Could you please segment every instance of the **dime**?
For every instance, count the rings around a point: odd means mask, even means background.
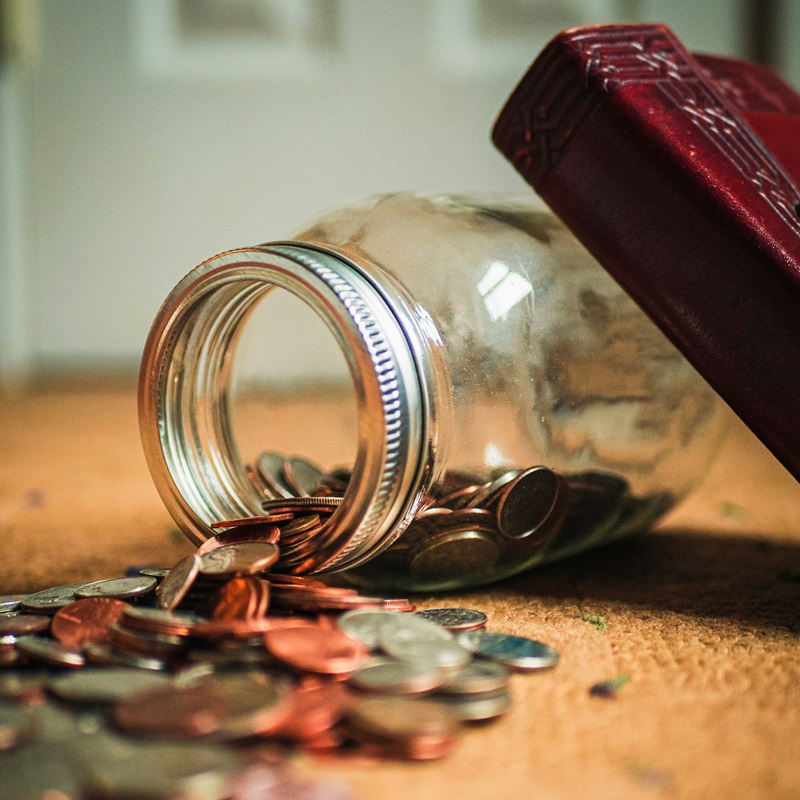
[[[466,695],[500,691],[507,686],[509,678],[509,670],[500,663],[479,658],[475,658],[472,662],[458,670],[448,674],[446,680],[439,690],[439,695],[447,694]]]
[[[185,597],[195,580],[200,570],[201,557],[196,554],[192,554],[179,561],[164,578],[157,588],[155,596],[155,604],[159,609],[173,611]]]
[[[139,574],[155,578],[160,581],[162,579],[170,572],[169,568],[153,567],[147,567],[139,569]]]
[[[461,721],[478,721],[491,719],[507,713],[512,708],[512,697],[506,688],[489,692],[462,695],[452,694],[437,695],[436,699],[445,704],[451,714]]]
[[[53,617],[51,632],[53,637],[65,645],[79,649],[87,644],[107,640],[110,626],[119,620],[122,615],[130,606],[124,602],[111,597],[95,596],[77,600],[59,609]]]
[[[263,501],[262,508],[266,511],[272,512],[283,511],[292,511],[298,513],[316,512],[319,513],[333,513],[342,503],[345,498],[337,496],[327,496],[323,497],[294,497],[283,499]]]
[[[144,575],[139,576],[114,578],[100,580],[78,586],[75,590],[75,598],[101,597],[122,599],[142,596],[152,593],[155,589],[158,582],[156,578]]]
[[[42,615],[26,614],[15,615],[7,614],[0,616],[0,638],[9,635],[13,637],[45,631],[50,627],[51,621],[51,617]]]
[[[552,470],[542,465],[524,471],[518,475],[499,492],[496,511],[498,529],[503,535],[513,538],[524,538],[532,536],[538,532],[553,513],[561,497],[566,491],[566,483]]]
[[[414,695],[429,692],[441,686],[445,682],[444,674],[434,666],[421,663],[382,657],[373,657],[350,675],[348,682],[357,689],[391,695]]]
[[[487,615],[480,611],[463,608],[434,608],[416,611],[416,616],[435,622],[453,632],[485,628],[487,621]]]
[[[353,610],[345,613],[338,619],[338,627],[352,638],[361,642],[370,650],[376,650],[379,645],[379,628],[392,614],[398,613],[387,610]]]
[[[56,641],[30,636],[19,637],[16,643],[17,649],[32,659],[52,665],[74,668],[83,666],[85,659],[80,651]]]
[[[64,700],[83,703],[88,702],[106,703],[120,701],[151,687],[171,683],[171,679],[161,674],[130,668],[99,668],[71,672],[51,679],[47,684],[49,691]]]
[[[452,737],[458,729],[458,722],[443,704],[427,699],[370,696],[359,699],[348,712],[347,719],[351,732],[364,735],[376,741],[404,741],[426,736],[443,736]]]
[[[297,456],[293,456],[285,459],[282,465],[282,472],[285,483],[296,496],[311,496],[317,491],[324,473],[319,467],[308,460]]]
[[[458,641],[466,648],[478,655],[501,663],[513,669],[524,671],[544,669],[553,667],[559,662],[559,654],[554,648],[541,642],[524,637],[484,631],[472,631],[459,634]]]
[[[57,609],[70,603],[75,600],[75,590],[85,584],[69,584],[58,586],[43,590],[27,596],[21,601],[21,605],[24,610],[32,612],[54,613]]]
[[[208,552],[201,556],[200,571],[203,575],[218,577],[233,576],[243,574],[252,574],[266,570],[278,560],[279,550],[276,545],[268,542],[244,542],[236,544],[226,545]]]
[[[12,611],[14,611],[19,608],[22,600],[25,599],[26,595],[4,595],[0,597],[0,614]]]
[[[380,625],[378,636],[380,648],[397,659],[420,662],[441,669],[452,669],[466,665],[472,658],[471,653],[464,649],[455,639],[452,634],[440,625],[415,615],[397,614]]]

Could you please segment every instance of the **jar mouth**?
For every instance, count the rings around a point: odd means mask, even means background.
[[[323,319],[345,355],[358,406],[358,443],[352,477],[344,499],[307,557],[289,568],[295,572],[336,571],[361,564],[391,544],[415,514],[433,464],[435,444],[431,436],[433,408],[427,386],[426,338],[400,288],[373,278],[371,265],[324,246],[286,242],[227,252],[206,261],[187,275],[172,291],[157,314],[144,349],[139,382],[139,422],[145,457],[163,502],[179,526],[196,545],[213,536],[212,522],[262,514],[263,496],[252,482],[239,454],[231,422],[231,385],[236,342],[251,312],[268,291],[281,287],[303,300]]]

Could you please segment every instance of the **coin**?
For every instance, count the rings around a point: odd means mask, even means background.
[[[285,459],[282,465],[282,472],[285,484],[290,488],[294,496],[309,496],[314,495],[320,484],[323,474],[323,470],[307,459],[297,456],[293,456]]]
[[[348,636],[361,642],[370,650],[378,649],[379,644],[379,628],[391,614],[398,613],[386,610],[363,610],[359,609],[345,612],[338,620],[338,627],[345,632]]]
[[[473,656],[457,642],[451,633],[441,626],[416,615],[397,614],[382,623],[377,634],[381,649],[397,659],[420,662],[441,669],[452,669],[467,665]]]
[[[171,678],[164,675],[132,668],[98,668],[94,669],[70,672],[47,681],[47,689],[63,700],[85,703],[90,702],[105,703],[116,702],[136,694],[146,688],[171,683]]]
[[[305,625],[280,628],[269,631],[264,635],[264,642],[269,652],[281,661],[295,668],[318,674],[336,675],[349,674],[366,661],[368,652],[362,645],[349,637],[340,629],[328,629],[309,623]]]
[[[348,712],[347,719],[351,732],[365,734],[379,741],[403,741],[425,736],[453,736],[457,732],[458,722],[443,704],[430,700],[416,698],[368,696],[358,700]]]
[[[348,682],[357,689],[391,695],[415,695],[429,692],[441,686],[445,680],[444,674],[434,666],[417,662],[381,657],[373,657],[350,675]]]
[[[479,694],[498,691],[503,689],[507,686],[509,678],[509,671],[503,664],[481,658],[475,658],[470,663],[456,671],[449,673],[439,691],[439,695],[446,694],[456,694],[460,695]]]
[[[100,580],[78,586],[75,590],[75,598],[103,597],[122,599],[142,596],[152,593],[156,588],[158,582],[156,578],[144,575],[114,578]]]
[[[487,617],[485,613],[476,610],[463,608],[434,608],[416,611],[416,616],[435,622],[453,632],[480,629],[486,627]]]
[[[124,610],[122,620],[126,627],[165,634],[182,636],[191,633],[195,626],[205,621],[203,617],[184,613],[178,613],[152,608],[130,606]]]
[[[84,584],[68,584],[58,586],[43,590],[27,596],[21,601],[21,607],[26,610],[32,612],[54,613],[57,609],[70,603],[75,600],[75,590]]]
[[[553,470],[543,466],[538,466],[524,471],[518,475],[501,490],[497,501],[496,516],[499,531],[504,535],[517,539],[533,536],[539,531],[554,511],[561,495],[567,490],[562,480]]]
[[[42,615],[26,614],[12,615],[10,614],[0,615],[0,638],[9,635],[13,637],[45,631],[50,628],[51,622],[51,617]]]
[[[446,529],[440,533],[425,539],[412,552],[410,562],[410,570],[413,576],[425,579],[435,579],[439,581],[451,580],[482,571],[489,572],[500,556],[500,550],[491,533],[479,528],[469,526],[464,528]]]
[[[285,457],[278,453],[267,451],[259,455],[256,465],[256,471],[270,499],[281,498],[291,498],[294,494],[293,490],[285,484],[283,477],[283,468]]]
[[[22,600],[25,599],[26,595],[4,595],[0,597],[0,614],[7,612],[13,611],[19,608]]]
[[[53,617],[51,632],[54,638],[66,645],[78,649],[88,643],[105,641],[108,637],[108,632],[111,625],[118,621],[124,612],[130,608],[129,604],[115,598],[103,596],[95,596],[77,600],[59,609]]]
[[[244,574],[252,574],[266,570],[278,560],[279,550],[276,545],[268,542],[244,542],[242,543],[226,545],[208,552],[201,556],[200,571],[203,575],[218,577],[232,576]]]
[[[453,694],[443,695],[437,695],[436,699],[445,704],[449,712],[461,721],[479,721],[491,719],[507,713],[512,708],[512,697],[506,688],[489,692],[461,695]]]
[[[173,611],[182,602],[195,580],[199,572],[202,558],[196,554],[192,554],[179,561],[163,579],[156,590],[155,597],[155,604],[159,609]]]
[[[559,661],[559,654],[554,648],[541,642],[524,637],[479,630],[458,634],[458,640],[464,647],[485,658],[497,661],[513,669],[525,671],[542,669],[554,667]]]
[[[78,650],[56,641],[30,636],[19,637],[16,643],[16,648],[30,658],[55,666],[60,666],[74,668],[83,666],[85,658]]]

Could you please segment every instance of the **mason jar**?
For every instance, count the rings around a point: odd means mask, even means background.
[[[285,240],[227,252],[203,262],[180,281],[159,310],[144,349],[139,388],[140,424],[146,459],[164,503],[188,538],[200,546],[225,520],[295,520],[281,543],[280,571],[297,574],[338,572],[353,583],[387,590],[439,590],[483,584],[650,527],[698,484],[718,448],[724,417],[715,393],[553,214],[532,200],[501,196],[426,196],[399,193],[372,197],[331,211]],[[286,377],[305,361],[320,366],[293,382]],[[341,450],[330,447],[330,437],[344,440]],[[322,510],[313,524],[301,521]]]

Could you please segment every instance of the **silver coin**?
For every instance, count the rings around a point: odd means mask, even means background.
[[[60,608],[67,605],[75,600],[75,590],[84,584],[76,583],[78,584],[70,584],[53,587],[28,595],[21,602],[21,607],[28,611],[50,613],[54,613]]]
[[[56,666],[73,667],[80,667],[84,665],[85,659],[81,652],[54,640],[31,636],[23,636],[17,640],[16,645],[17,649],[32,659]]]
[[[283,472],[284,455],[267,450],[259,455],[256,465],[256,471],[268,499],[293,498],[295,494],[291,488],[285,484],[282,476]]]
[[[105,579],[84,584],[75,589],[75,597],[83,599],[93,597],[107,597],[119,599],[124,599],[148,595],[155,590],[157,583],[155,578],[143,575]]]
[[[253,574],[266,570],[277,561],[279,554],[279,548],[274,544],[267,542],[243,542],[219,547],[206,553],[201,556],[200,571],[203,575],[218,577]]]
[[[471,695],[436,695],[435,699],[445,704],[451,714],[461,721],[478,721],[492,719],[507,713],[511,708],[513,703],[511,694],[505,689]]]
[[[511,538],[527,538],[539,531],[557,506],[560,494],[566,489],[566,485],[553,470],[543,466],[538,466],[524,471],[507,484],[501,491],[497,502],[496,515],[498,528],[502,534]]]
[[[502,663],[510,668],[523,671],[544,669],[554,667],[559,661],[559,654],[554,648],[541,642],[524,637],[484,631],[470,631],[458,635],[458,640],[465,648],[482,657]]]
[[[58,798],[58,800],[79,800],[84,797],[83,790],[82,770],[69,753],[54,749],[50,742],[37,741],[3,754],[2,771],[2,800],[26,800],[48,798]]]
[[[155,597],[155,605],[162,610],[172,611],[183,601],[199,573],[202,558],[196,554],[191,554],[178,562],[163,579],[156,590]]]
[[[422,663],[382,657],[374,657],[350,674],[348,682],[359,689],[389,695],[415,695],[432,691],[442,685],[445,679],[443,673],[435,667]]]
[[[164,798],[196,798],[204,800],[220,800],[230,796],[231,781],[242,763],[230,749],[195,743],[190,744],[162,741],[150,743],[118,739],[110,758],[87,760],[88,797],[165,799]]]
[[[302,457],[292,456],[284,460],[282,467],[282,473],[285,483],[293,492],[297,496],[311,496],[317,491],[324,473],[317,465]]]
[[[415,615],[439,624],[452,632],[480,629],[486,626],[487,620],[486,614],[477,610],[462,608],[434,608],[417,611]]]
[[[438,534],[425,538],[418,543],[411,554],[410,569],[414,577],[444,582],[482,571],[488,571],[496,562],[500,555],[500,550],[491,533],[481,529],[469,527],[463,529],[445,530]],[[455,511],[449,517],[454,517],[465,512]]]
[[[22,600],[26,598],[26,595],[5,595],[0,597],[0,614],[17,610],[20,606]]]
[[[93,663],[108,666],[130,667],[141,670],[148,670],[158,672],[169,672],[172,668],[172,662],[152,656],[142,655],[128,651],[123,651],[104,643],[92,643],[83,648],[87,659]]]
[[[205,618],[194,614],[178,613],[156,608],[152,608],[132,606],[124,611],[123,620],[134,626],[137,621],[144,625],[151,624],[157,628],[159,632],[168,633],[190,629],[195,625],[206,621]]]
[[[344,613],[338,620],[338,627],[350,637],[363,643],[371,651],[377,649],[379,645],[379,629],[386,619],[399,613],[395,611],[375,610],[364,610],[356,609]]]
[[[172,680],[164,675],[131,668],[95,668],[68,673],[57,677],[49,681],[47,686],[50,691],[61,699],[76,702],[95,702],[102,703],[113,702],[132,696],[138,692],[157,684],[167,683]]]
[[[465,507],[468,508],[481,508],[493,505],[497,498],[499,493],[506,485],[512,481],[524,471],[520,469],[515,469],[504,472],[490,482],[482,486],[481,490],[471,495]]]
[[[439,694],[467,695],[498,691],[504,689],[508,684],[510,672],[502,663],[476,658],[468,665],[448,675],[446,680],[439,690]]]
[[[415,737],[426,736],[452,736],[457,732],[458,722],[443,704],[429,699],[393,697],[369,696],[358,700],[348,712],[347,717],[350,728],[384,740],[393,740],[406,741]]]
[[[139,574],[155,578],[160,581],[170,572],[170,568],[147,567],[149,568],[143,568],[139,570]]]
[[[5,752],[33,739],[37,732],[38,726],[36,718],[30,713],[30,709],[21,705],[2,705],[0,709],[0,752]]]
[[[454,669],[465,665],[471,661],[472,655],[460,645],[449,631],[434,622],[412,615],[399,614],[388,619],[380,626],[378,633],[379,645],[384,652],[398,659],[419,662],[440,669]]]

